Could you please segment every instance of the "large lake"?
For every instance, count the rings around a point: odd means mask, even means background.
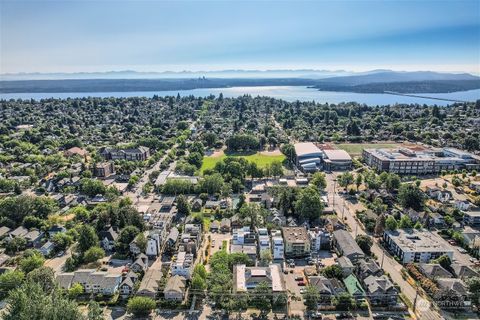
[[[65,98],[90,97],[132,97],[136,96],[151,97],[154,95],[165,96],[176,96],[178,92],[182,96],[186,96],[191,95],[204,97],[212,94],[217,96],[221,93],[226,97],[236,97],[247,94],[254,96],[267,96],[275,98],[283,99],[287,101],[315,101],[321,103],[332,103],[337,104],[343,102],[349,102],[353,101],[364,104],[371,105],[383,105],[399,103],[412,104],[410,103],[427,104],[435,104],[445,106],[453,102],[416,97],[400,96],[388,94],[354,93],[348,92],[332,92],[322,91],[300,86],[266,86],[264,87],[241,87],[202,89],[168,91],[136,92],[87,92],[65,93],[22,93],[0,94],[0,99],[24,99]],[[430,93],[418,94],[424,96],[454,100],[465,101],[475,101],[480,98],[480,89],[459,92],[438,94]]]

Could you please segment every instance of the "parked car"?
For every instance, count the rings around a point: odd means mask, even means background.
[[[61,257],[66,253],[63,251],[61,251],[57,253],[56,257]]]
[[[304,286],[307,284],[303,281],[299,281],[297,284],[299,285],[297,286]]]
[[[303,281],[304,279],[304,277],[300,275],[299,275],[295,277],[295,280],[298,281]]]
[[[458,251],[461,253],[467,253],[467,251],[466,250],[462,248],[458,248]]]

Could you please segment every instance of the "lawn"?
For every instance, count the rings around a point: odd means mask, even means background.
[[[341,144],[335,144],[336,147],[343,150],[347,151],[351,156],[358,156],[362,154],[363,149],[374,148],[395,148],[401,145],[402,144],[396,143],[345,143]]]
[[[203,158],[203,162],[202,166],[199,170],[203,173],[205,170],[214,168],[216,163],[222,160],[227,157],[241,157],[247,159],[248,161],[255,162],[259,168],[264,168],[270,164],[274,162],[282,162],[285,158],[284,154],[276,155],[267,155],[257,152],[256,154],[246,155],[225,155],[225,154],[213,156],[207,156]]]

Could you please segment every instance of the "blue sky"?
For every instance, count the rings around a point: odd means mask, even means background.
[[[381,68],[400,70],[423,70],[480,72],[480,1],[430,1],[426,0],[408,1],[109,1],[44,1],[0,0],[0,73],[21,72],[84,72],[119,70],[160,71],[242,69],[341,69],[359,71]]]

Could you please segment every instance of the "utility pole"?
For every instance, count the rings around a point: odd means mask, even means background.
[[[416,293],[413,304],[413,312],[415,315],[416,309],[416,304],[418,296],[418,287],[416,287]]]

